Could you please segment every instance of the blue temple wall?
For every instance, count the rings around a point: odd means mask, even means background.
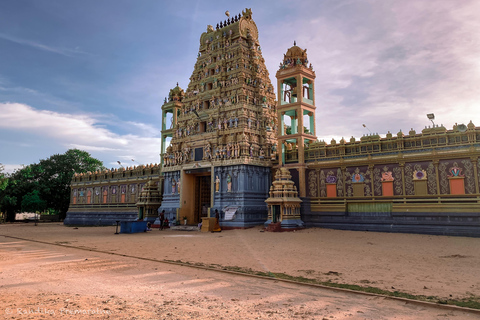
[[[138,216],[137,207],[126,207],[124,208],[100,208],[92,209],[88,210],[76,209],[69,210],[69,213],[64,221],[64,225],[77,226],[105,226],[116,225],[116,221],[133,221],[137,220]]]
[[[164,174],[163,189],[164,191],[162,200],[162,204],[158,210],[159,213],[165,210],[165,216],[169,221],[173,221],[176,216],[177,210],[180,206],[180,199],[179,186],[177,183],[180,179],[180,171],[174,171],[172,172],[165,172]]]
[[[271,185],[271,168],[248,165],[233,165],[235,166],[216,167],[214,171],[215,179],[218,175],[220,182],[219,191],[214,193],[214,203],[212,207],[211,216],[214,216],[215,208],[221,213],[220,226],[230,228],[244,228],[262,224],[268,219],[268,211],[265,201],[268,197],[269,189]],[[239,206],[233,220],[225,220],[225,214],[224,209],[229,206]],[[228,189],[227,179],[230,174],[232,184],[230,192]]]

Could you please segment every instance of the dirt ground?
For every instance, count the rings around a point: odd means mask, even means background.
[[[317,291],[304,288],[294,295],[288,295],[289,290],[300,290],[293,285],[282,284],[280,288],[263,280],[237,280],[235,276],[223,275],[211,276],[212,272],[180,267],[135,259],[31,242],[5,237],[10,236],[140,257],[246,268],[267,272],[279,273],[341,283],[371,286],[391,291],[396,290],[412,294],[460,299],[474,295],[480,297],[480,239],[474,238],[343,231],[316,228],[284,233],[268,233],[256,228],[208,233],[167,230],[135,234],[115,234],[115,227],[66,227],[58,223],[43,223],[36,226],[31,223],[0,225],[0,307],[9,309],[10,314],[5,311],[5,319],[33,319],[52,318],[51,312],[55,312],[55,317],[72,317],[71,310],[90,311],[89,317],[119,319],[182,319],[186,318],[263,319],[297,318],[320,319],[423,319],[475,319],[478,315],[453,313],[443,310],[434,310],[419,317],[425,308],[389,306],[393,301],[370,297],[361,302],[337,292],[323,293],[322,298],[314,299]],[[113,271],[142,282],[136,287],[121,284]],[[170,280],[178,286],[146,281],[159,275],[181,278]],[[196,283],[210,283],[212,276],[217,280],[204,296]],[[190,283],[194,288],[179,290],[178,284]],[[242,293],[225,291],[227,287],[246,290]],[[209,293],[225,290],[222,295],[214,298]],[[379,305],[377,310],[368,303]],[[134,315],[125,311],[136,310]]]

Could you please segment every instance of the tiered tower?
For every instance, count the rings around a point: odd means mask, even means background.
[[[300,197],[306,197],[305,162],[305,149],[308,149],[310,144],[316,141],[315,124],[315,96],[314,85],[315,73],[311,64],[308,60],[306,51],[297,46],[295,42],[293,47],[289,48],[282,61],[276,75],[278,87],[278,103],[277,110],[279,127],[278,125],[277,137],[279,146],[278,151],[280,165],[283,165],[291,169],[296,169],[298,172],[298,181]]]
[[[157,218],[158,214],[157,210],[161,204],[161,194],[157,186],[157,182],[152,179],[150,179],[143,187],[138,199],[136,205],[138,209],[138,219],[146,220],[151,222]]]
[[[275,94],[262,55],[258,37],[258,31],[249,8],[240,14],[217,24],[216,28],[209,25],[200,38],[200,46],[197,61],[181,104],[180,112],[174,119],[170,145],[162,154],[163,162],[162,172],[165,178],[163,203],[160,209],[181,218],[187,217],[188,223],[196,223],[216,209],[229,214],[222,215],[222,226],[243,227],[263,223],[267,218],[267,207],[264,201],[268,196],[268,191],[271,179],[270,170],[276,155],[276,138],[277,126]]]

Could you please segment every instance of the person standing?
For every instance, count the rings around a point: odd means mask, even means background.
[[[220,216],[220,215],[217,209],[215,209],[215,224],[212,232],[221,232],[221,228],[219,224]]]
[[[161,210],[163,211],[160,214],[160,229],[158,230],[163,230],[165,217],[165,210]]]

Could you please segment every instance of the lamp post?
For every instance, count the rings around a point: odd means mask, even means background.
[[[433,113],[429,113],[428,115],[427,113],[427,118],[432,122],[433,126],[434,128],[435,126],[435,124],[433,120],[435,119],[435,115]]]

